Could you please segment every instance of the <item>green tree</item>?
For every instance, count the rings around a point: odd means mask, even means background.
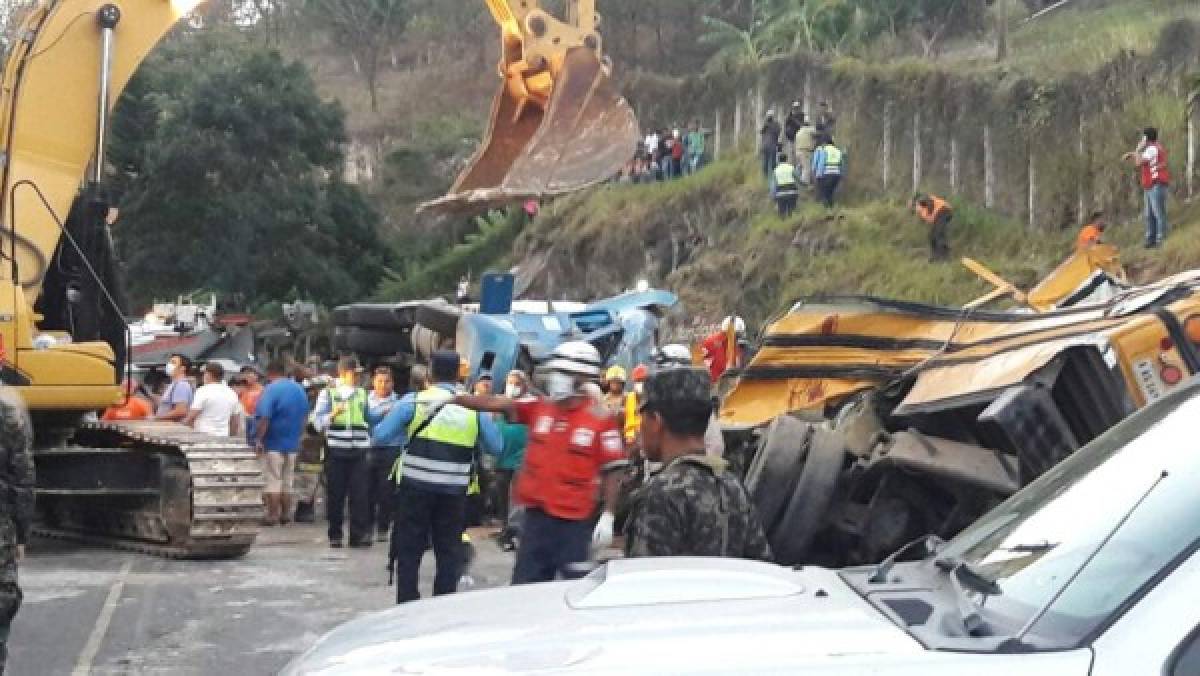
[[[117,182],[122,213],[115,233],[133,297],[143,302],[199,288],[240,295],[254,302],[283,298],[297,289],[326,304],[351,300],[373,290],[384,273],[384,249],[375,233],[379,218],[357,189],[338,180],[345,137],[341,108],[321,101],[307,72],[300,63],[288,63],[276,52],[250,48],[234,39],[208,35],[184,37],[146,65],[121,99],[114,125],[113,158],[122,175]],[[218,45],[220,56],[206,60]]]

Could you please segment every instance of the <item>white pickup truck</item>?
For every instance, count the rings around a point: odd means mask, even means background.
[[[330,632],[286,669],[285,674],[699,673],[1061,675],[1200,674],[1200,448],[1200,386],[1192,385],[1168,396],[1120,424],[1009,499],[947,544],[932,538],[914,544],[907,554],[924,558],[835,571],[812,567],[793,569],[747,561],[704,559],[614,560],[580,580],[467,593],[414,603],[359,618]]]

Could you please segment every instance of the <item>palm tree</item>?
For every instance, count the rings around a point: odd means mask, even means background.
[[[876,30],[879,17],[872,15],[868,3],[852,0],[750,0],[751,19],[745,28],[729,21],[705,15],[702,20],[708,31],[700,37],[701,43],[718,48],[708,64],[708,70],[745,66],[755,67],[770,56],[806,49],[813,52],[828,51],[836,53],[847,44],[864,38]]]

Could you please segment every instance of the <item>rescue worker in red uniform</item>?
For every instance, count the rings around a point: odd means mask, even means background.
[[[504,413],[511,422],[528,426],[529,439],[524,464],[517,479],[516,499],[525,509],[512,584],[534,583],[573,576],[572,565],[589,560],[589,547],[604,548],[611,545],[619,478],[617,470],[628,465],[619,428],[613,414],[580,391],[584,384],[600,380],[602,363],[598,351],[586,342],[566,342],[554,350],[550,360],[539,369],[538,377],[545,395],[514,400],[499,397],[457,396],[454,403],[478,411]],[[593,529],[597,484],[603,484],[604,511]]]
[[[720,330],[705,338],[701,344],[702,351],[710,373],[710,377],[713,384],[718,383],[726,370],[730,368],[738,368],[742,366],[743,356],[740,342],[745,338],[746,326],[744,321],[741,317],[729,316],[722,320]],[[729,343],[731,331],[735,336],[737,344],[734,350],[734,362],[730,364],[730,354]]]

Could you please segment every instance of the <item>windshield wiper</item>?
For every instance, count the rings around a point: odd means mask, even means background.
[[[941,557],[934,561],[935,566],[943,572],[947,573],[956,594],[956,606],[962,622],[964,630],[968,636],[979,636],[985,627],[980,611],[982,604],[976,603],[969,597],[967,590],[986,596],[999,596],[1003,593],[996,581],[987,577],[975,569],[969,562],[953,557]]]
[[[888,575],[899,558],[918,545],[923,545],[926,557],[937,553],[945,543],[938,535],[928,534],[915,539],[904,545],[874,567],[867,579],[868,584],[880,584],[885,582]]]
[[[1057,547],[1059,543],[1042,542],[1034,544],[1021,544],[1010,547],[1006,547],[998,548],[998,551],[1004,551],[1008,552],[1032,554],[1043,553]]]
[[[1155,480],[1121,518],[1072,573],[1063,584],[1030,618],[1026,623],[1016,634],[1013,639],[1017,644],[1022,643],[1025,636],[1032,628],[1058,600],[1110,541],[1155,489],[1169,476],[1169,472],[1163,470]]]

